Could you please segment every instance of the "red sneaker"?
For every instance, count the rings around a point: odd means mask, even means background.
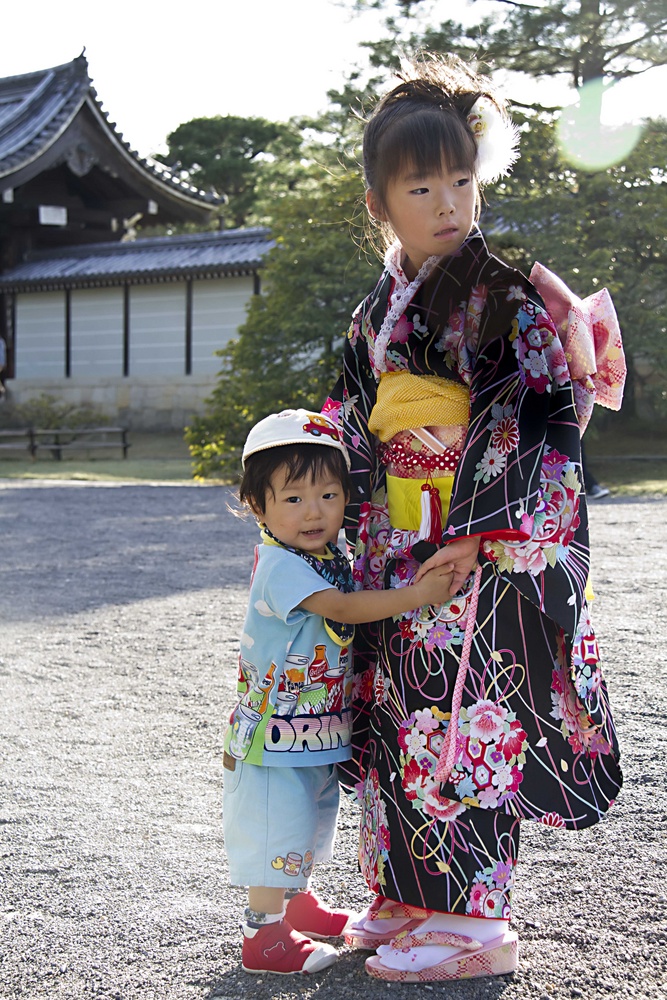
[[[302,891],[288,900],[286,906],[286,918],[292,926],[301,933],[315,939],[342,936],[344,930],[353,915],[352,911],[331,909],[311,891]]]
[[[314,973],[326,968],[335,962],[338,954],[333,946],[326,944],[315,945],[310,939],[295,931],[288,921],[284,919],[255,929],[244,925],[243,930],[242,966],[245,972],[256,973],[268,972],[286,975],[302,973]]]

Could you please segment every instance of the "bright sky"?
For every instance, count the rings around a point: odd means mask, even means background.
[[[132,147],[144,155],[164,151],[165,136],[183,122],[195,117],[232,114],[280,121],[299,114],[316,114],[327,106],[327,90],[342,86],[345,74],[356,65],[365,66],[367,60],[359,42],[380,38],[383,16],[374,11],[353,18],[338,0],[190,0],[177,6],[139,0],[118,0],[104,5],[85,0],[31,0],[22,4],[6,4],[2,16],[3,49],[0,76],[21,74],[71,61],[85,46],[91,78],[104,108]],[[664,94],[667,90],[667,67],[618,86],[604,108],[611,125],[665,112]],[[438,0],[440,17],[476,17],[485,10],[496,11],[500,5],[484,0],[473,5],[467,0]],[[544,102],[571,103],[576,95],[553,91],[543,97]],[[519,99],[526,94],[525,82],[515,81],[506,93]]]

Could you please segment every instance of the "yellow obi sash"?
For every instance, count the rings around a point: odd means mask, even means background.
[[[369,418],[369,430],[385,443],[401,431],[433,426],[469,425],[469,391],[466,386],[438,376],[421,376],[402,371],[382,373],[377,389],[376,401]]]
[[[383,442],[387,442],[402,431],[431,427],[460,426],[467,427],[469,420],[469,390],[465,385],[437,376],[421,376],[403,371],[383,373],[377,388],[377,398],[369,418],[369,430]],[[422,506],[422,486],[427,480],[398,477],[387,474],[387,498],[390,522],[393,527],[404,530],[419,530],[421,526]],[[451,474],[434,478],[431,483],[439,490],[442,507],[443,526],[447,517],[455,475]]]
[[[427,480],[402,478],[387,474],[386,478],[388,511],[391,526],[403,530],[419,530],[421,525],[421,508],[422,486]],[[438,489],[442,506],[442,522],[444,527],[448,512],[454,480],[454,474],[432,479],[432,484]]]

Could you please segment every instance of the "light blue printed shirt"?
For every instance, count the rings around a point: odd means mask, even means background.
[[[240,644],[239,675],[237,689],[238,701],[232,713],[223,748],[235,758],[263,766],[306,766],[335,763],[351,757],[351,699],[352,677],[351,648],[337,644],[325,629],[323,618],[300,607],[301,602],[315,593],[334,588],[299,556],[273,544],[263,544],[258,547],[258,557],[251,584],[247,614]]]

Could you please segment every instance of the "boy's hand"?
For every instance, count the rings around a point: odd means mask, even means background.
[[[415,600],[415,606],[430,605],[440,605],[446,603],[450,598],[450,592],[453,576],[451,565],[446,564],[437,566],[420,574],[419,580],[414,582],[409,589]]]
[[[415,578],[415,584],[419,583],[429,571],[433,571],[437,567],[447,567],[452,570],[452,578],[448,598],[453,596],[458,592],[476,564],[481,539],[480,536],[470,536],[458,539],[447,544],[422,564]]]

